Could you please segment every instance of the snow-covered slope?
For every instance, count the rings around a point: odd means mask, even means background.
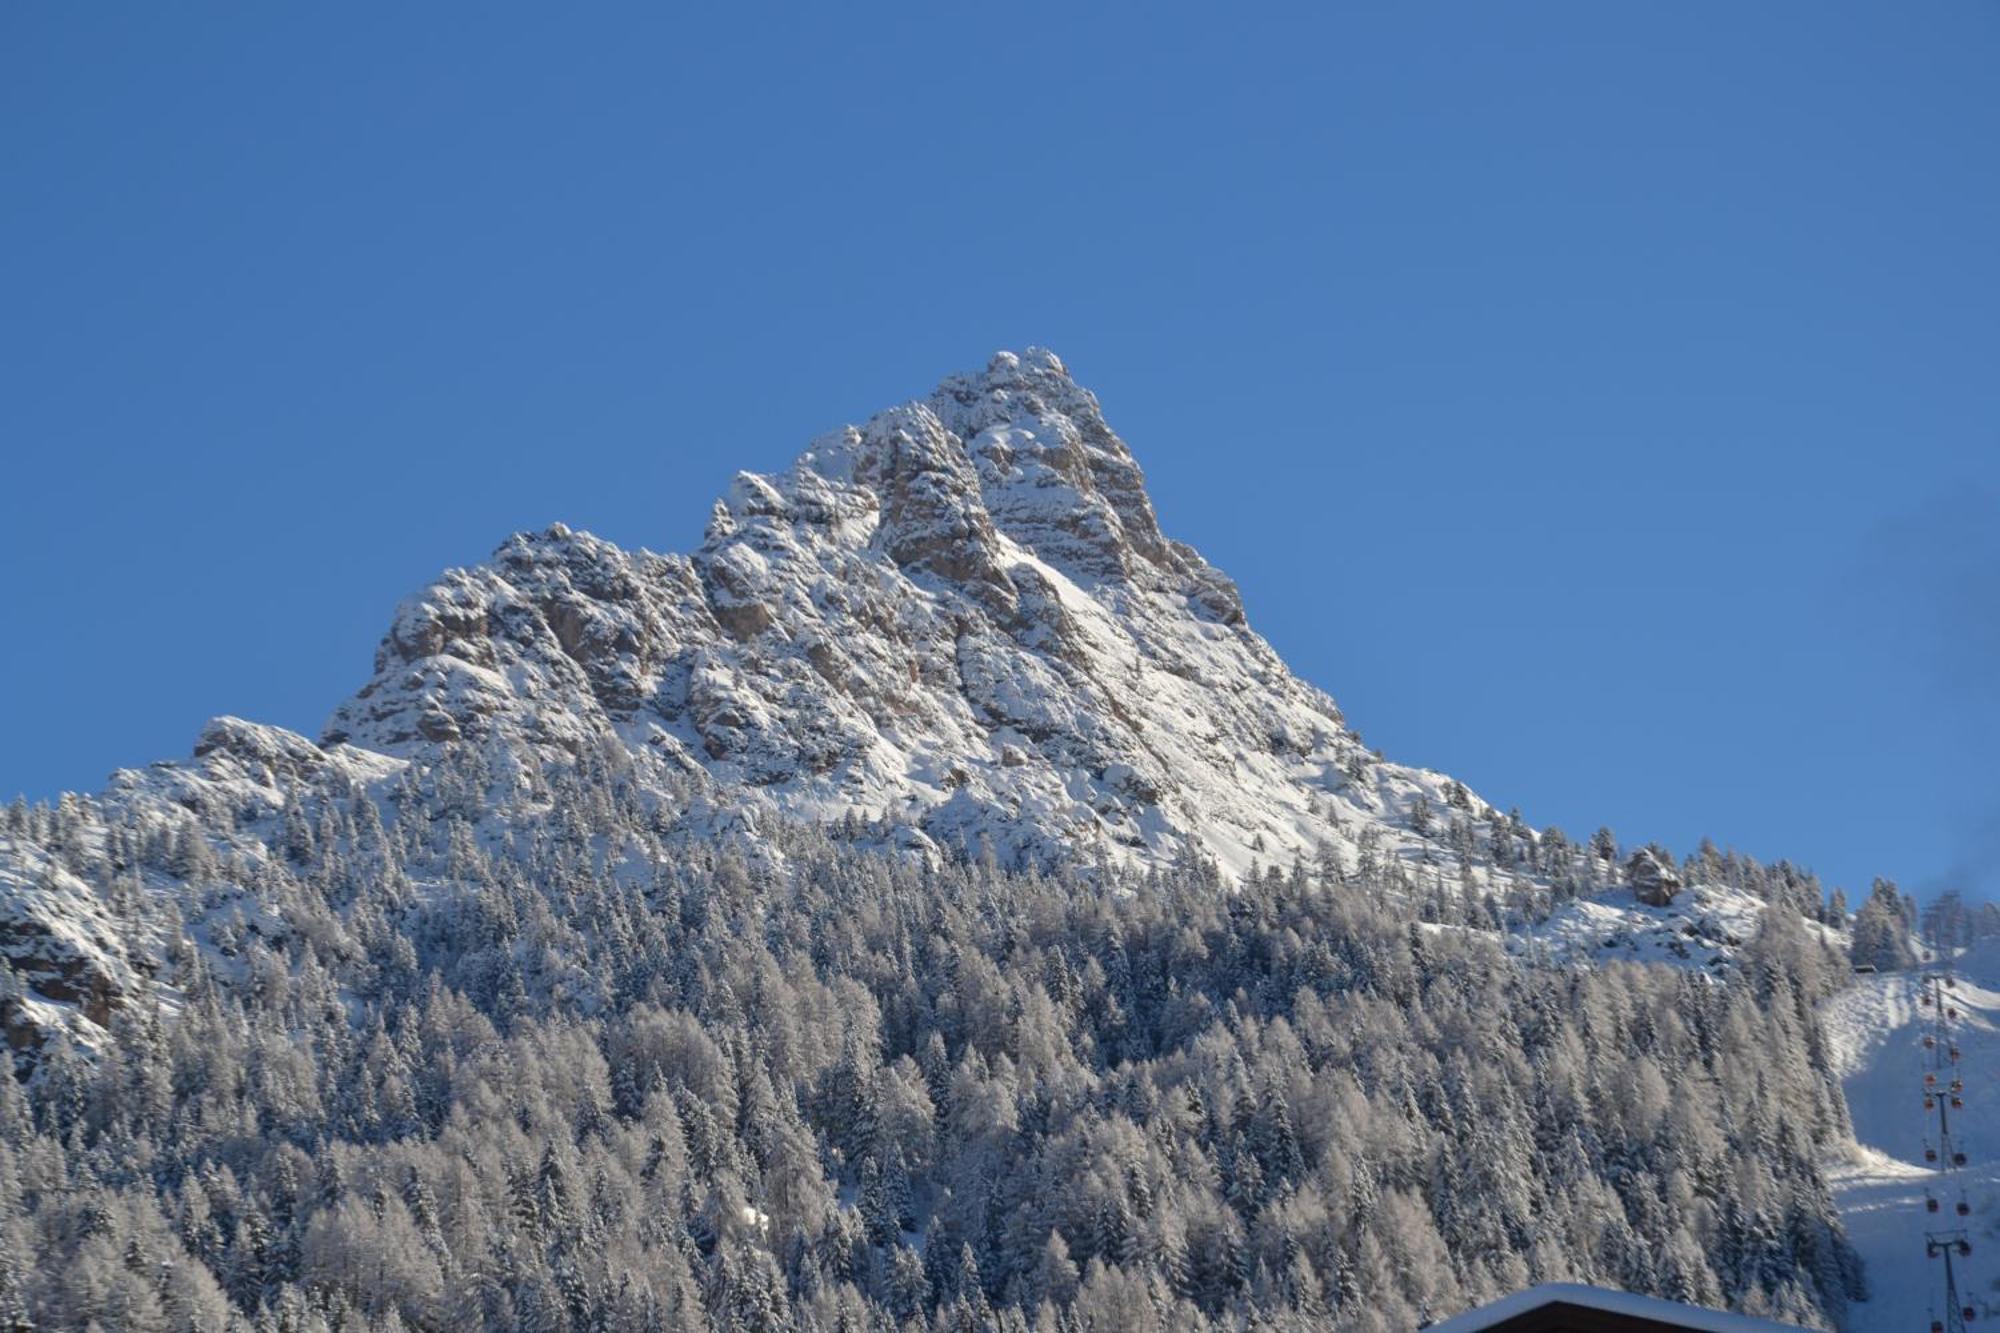
[[[349,746],[325,750],[289,731],[224,716],[203,727],[190,760],[117,771],[96,798],[64,797],[42,846],[19,832],[0,831],[0,987],[0,1034],[15,1051],[32,1047],[57,1028],[90,1045],[109,1018],[147,985],[181,930],[205,942],[209,915],[260,915],[246,883],[258,866],[282,855],[287,821],[304,819],[310,803],[327,792],[383,790],[404,768],[403,762]],[[89,883],[61,867],[64,860],[94,865],[100,871]],[[228,965],[227,952],[209,951],[209,961]]]
[[[1682,888],[1660,905],[1643,901],[1632,887],[1618,887],[1556,903],[1545,919],[1520,926],[1506,936],[1507,951],[1527,961],[1558,966],[1594,965],[1611,962],[1649,963],[1675,966],[1710,975],[1724,975],[1738,962],[1742,947],[1756,935],[1768,903],[1757,894],[1722,883],[1698,883]],[[1808,935],[1843,958],[1848,948],[1844,933],[1809,917],[1801,922]]]
[[[1680,891],[1667,906],[1653,906],[1640,902],[1630,888],[1615,889],[1593,897],[1574,899],[1559,905],[1547,920],[1509,936],[1509,951],[1531,958],[1556,963],[1589,963],[1613,961],[1666,963],[1704,969],[1721,969],[1733,960],[1735,949],[1754,935],[1765,903],[1751,894],[1723,886],[1699,885]]]
[[[1848,1234],[1866,1261],[1871,1298],[1853,1309],[1849,1324],[1852,1333],[1885,1333],[1927,1326],[1942,1291],[1941,1265],[1925,1255],[1924,1232],[1962,1225],[1953,1213],[1961,1188],[1972,1213],[1964,1222],[1975,1249],[1959,1264],[1960,1294],[1970,1298],[1983,1319],[2000,1309],[2000,1119],[2000,951],[1988,943],[1954,961],[1965,1110],[1952,1129],[1969,1163],[1947,1181],[1924,1160],[1927,1128],[1936,1122],[1922,1108],[1922,1080],[1929,1061],[1921,1040],[1929,1014],[1917,1002],[1927,972],[1866,974],[1831,1000],[1823,1017],[1850,1111],[1858,1151],[1852,1161],[1836,1165],[1829,1173]],[[1925,1211],[1926,1192],[1939,1196],[1940,1214]]]

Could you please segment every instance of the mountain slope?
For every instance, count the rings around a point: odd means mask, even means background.
[[[25,1080],[0,1080],[0,1314],[55,1326],[361,1328],[953,1327],[1402,1328],[1535,1280],[1585,1280],[1817,1321],[1861,1289],[1819,1163],[1848,1130],[1813,1010],[1836,976],[1800,914],[1819,905],[1811,878],[1706,849],[1687,863],[1641,848],[1621,889],[1617,846],[1536,831],[1439,775],[1382,761],[1248,627],[1230,582],[1160,531],[1129,453],[1053,356],[1030,352],[815,443],[784,476],[740,476],[691,556],[628,552],[563,527],[510,539],[485,566],[450,572],[398,609],[369,679],[316,740],[229,717],[208,724],[188,760],[117,772],[101,794],[0,813],[0,1023]]]

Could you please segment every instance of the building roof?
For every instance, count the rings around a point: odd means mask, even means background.
[[[1452,1317],[1430,1327],[1427,1333],[1662,1333],[1667,1330],[1696,1330],[1702,1333],[1800,1333],[1796,1326],[1580,1284],[1545,1284],[1516,1293],[1488,1305]]]

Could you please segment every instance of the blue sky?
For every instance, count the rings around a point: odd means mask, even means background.
[[[0,12],[0,327],[1,793],[96,787],[113,767],[184,754],[205,717],[226,711],[311,731],[363,679],[394,602],[446,565],[480,560],[510,531],[562,520],[632,545],[685,550],[733,470],[780,468],[812,434],[917,393],[1002,346],[1052,345],[1095,390],[1148,471],[1165,526],[1239,579],[1255,624],[1388,754],[1451,771],[1537,822],[1794,858],[1836,881],[2000,891],[2000,795],[1988,757],[2000,740],[2000,151],[2000,8],[1980,0],[1928,4],[1486,5],[1003,7],[11,6]]]

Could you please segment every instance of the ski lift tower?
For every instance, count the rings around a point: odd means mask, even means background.
[[[1975,1308],[1961,1300],[1958,1292],[1953,1264],[1953,1257],[1970,1255],[1970,1242],[1964,1230],[1926,1232],[1927,1255],[1934,1259],[1942,1257],[1944,1261],[1945,1287],[1945,1309],[1943,1318],[1933,1317],[1931,1324],[1932,1333],[1969,1333],[1967,1326],[1975,1317]]]
[[[1921,1040],[1924,1048],[1923,1108],[1937,1117],[1935,1142],[1926,1128],[1925,1158],[1938,1172],[1938,1187],[1925,1189],[1926,1213],[1937,1214],[1943,1209],[1940,1196],[1956,1192],[1954,1211],[1963,1220],[1970,1211],[1963,1184],[1955,1173],[1968,1163],[1963,1146],[1953,1135],[1951,1112],[1963,1110],[1964,1085],[1958,1066],[1960,1051],[1953,1031],[1958,1015],[1954,981],[1948,969],[1942,976],[1933,975],[1923,978],[1918,1005],[1929,1012]],[[1953,1259],[1969,1257],[1972,1248],[1966,1230],[1925,1231],[1927,1258],[1944,1260],[1944,1306],[1941,1318],[1934,1310],[1930,1333],[1968,1333],[1967,1325],[1977,1317],[1975,1307],[1960,1298]]]

